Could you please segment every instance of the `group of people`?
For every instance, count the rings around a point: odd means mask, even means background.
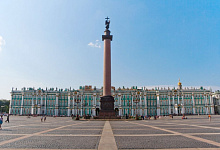
[[[2,128],[1,126],[3,122],[3,115],[1,115],[0,120],[0,131]],[[9,124],[9,115],[7,115],[7,118],[5,122],[8,122]]]
[[[44,122],[46,121],[46,116],[41,116],[41,122],[45,121]]]

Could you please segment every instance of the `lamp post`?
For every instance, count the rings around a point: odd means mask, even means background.
[[[83,105],[82,103],[83,110],[84,116],[83,114],[85,120],[86,118],[86,109],[85,111],[86,107],[86,101],[85,99]],[[82,102],[83,102],[83,101],[82,100]]]
[[[138,120],[137,108],[139,107],[137,107],[139,100],[139,96],[138,98],[139,92],[137,92],[135,96],[134,102],[136,105],[136,112],[135,110],[136,115],[135,119]]]
[[[79,114],[78,103],[82,102],[81,101],[81,98],[80,100],[78,93],[77,96],[75,100],[75,102],[77,105],[77,113],[76,120],[79,120]]]
[[[131,114],[131,100],[128,100],[129,111],[128,115],[130,118]]]

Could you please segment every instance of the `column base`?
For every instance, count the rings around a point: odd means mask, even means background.
[[[118,119],[121,117],[117,117],[115,112],[114,109],[114,97],[110,96],[105,96],[101,97],[100,104],[101,102],[101,109],[97,118],[95,119]]]

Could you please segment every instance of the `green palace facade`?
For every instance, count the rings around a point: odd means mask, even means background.
[[[117,90],[112,86],[112,95],[116,101],[114,103],[116,115],[123,116],[128,115],[135,116],[136,114],[145,116],[148,115],[152,116],[155,115],[166,115],[173,114],[177,115],[184,114],[214,114],[214,110],[213,97],[214,93],[210,90],[205,89],[202,87],[198,89],[194,88],[183,88],[180,80],[177,88],[161,88],[149,89],[143,88],[139,89],[134,86],[130,88],[118,88]],[[97,89],[96,87],[88,86],[80,86],[80,88],[76,90],[70,88],[68,89],[53,89],[55,88],[45,89],[23,88],[20,90],[12,89],[11,94],[11,99],[10,104],[9,113],[15,115],[38,115],[61,116],[69,116],[78,114],[82,116],[87,115],[97,116],[99,112],[100,108],[100,98],[102,95],[102,89]]]

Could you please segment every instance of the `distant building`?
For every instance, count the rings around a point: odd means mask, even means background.
[[[198,89],[194,88],[182,88],[182,84],[179,80],[177,89],[173,88],[174,89],[156,88],[151,90],[143,88],[138,90],[136,86],[130,88],[119,87],[116,91],[115,87],[112,87],[112,95],[115,99],[115,110],[117,115],[122,116],[128,115],[135,116],[136,114],[141,115],[151,115],[149,116],[158,115],[166,115],[173,114],[177,115],[186,114],[215,114],[214,107],[213,97],[217,96],[219,101],[220,96],[220,92],[214,93],[210,90],[205,89],[202,87]],[[102,95],[102,89],[97,89],[96,87],[88,86],[80,86],[79,90],[69,89],[53,89],[55,88],[46,89],[22,88],[22,90],[14,90],[12,89],[11,93],[10,110],[10,114],[19,115],[26,115],[31,114],[57,116],[71,116],[71,114],[76,115],[77,113],[82,116],[87,114],[97,116],[99,112],[100,108],[100,98]],[[216,108],[220,109],[219,104]]]
[[[218,92],[217,90],[213,96],[213,100],[215,109],[215,114],[220,114],[220,92],[218,89]]]

